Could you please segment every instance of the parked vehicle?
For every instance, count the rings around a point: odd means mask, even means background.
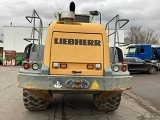
[[[155,74],[157,72],[158,68],[156,65],[148,61],[147,62],[139,58],[135,57],[125,57],[124,60],[125,63],[128,64],[128,68],[129,72],[146,72],[150,74]]]
[[[158,69],[160,69],[160,46],[156,45],[146,44],[134,44],[132,45],[131,45],[127,47],[128,51],[128,54],[127,52],[126,57],[137,57],[141,59],[146,61],[150,61],[158,66]]]

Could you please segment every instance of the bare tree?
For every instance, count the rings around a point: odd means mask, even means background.
[[[131,44],[137,44],[141,43],[152,44],[158,44],[159,42],[160,35],[159,34],[155,32],[155,30],[148,28],[147,30],[143,30],[141,26],[131,26],[131,27],[128,33],[127,37],[125,37],[125,42]]]

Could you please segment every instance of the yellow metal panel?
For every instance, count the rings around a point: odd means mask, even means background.
[[[103,60],[103,45],[102,36],[99,34],[88,34],[72,33],[68,33],[54,32],[53,35],[51,51],[51,55],[53,55],[51,59],[51,60],[57,62],[55,61],[62,62],[69,62],[92,63],[101,63]],[[54,44],[54,38],[66,38],[81,39],[92,40],[101,40],[101,46],[96,46],[82,45],[78,45],[60,44]]]
[[[74,33],[70,33],[54,32],[53,34],[51,52],[50,67],[52,68],[52,63],[55,62],[61,63],[63,62],[67,63],[68,65],[67,69],[63,70],[65,69],[50,69],[50,74],[67,74],[72,73],[73,70],[81,71],[82,73],[80,74],[85,75],[86,73],[89,75],[95,75],[93,74],[99,75],[103,75],[103,70],[97,70],[95,69],[91,71],[92,70],[87,69],[87,64],[92,63],[100,63],[102,66],[103,68],[103,46],[102,35],[100,34],[92,34]],[[67,39],[73,39],[72,42],[72,44],[69,44],[69,40]],[[94,43],[96,39],[99,42],[98,45],[95,43]],[[59,39],[56,38],[61,38],[61,40]],[[85,63],[86,64],[81,64],[81,63]],[[76,44],[76,40],[78,41]],[[68,64],[70,63],[72,63],[73,64]],[[79,42],[80,41],[82,42]],[[95,46],[96,45],[98,46]]]
[[[45,65],[50,68],[50,72],[53,73],[52,62],[67,62],[68,67],[74,66],[76,70],[81,69],[83,69],[83,76],[85,72],[86,74],[84,75],[103,75],[103,70],[109,66],[110,62],[109,49],[108,42],[105,29],[101,25],[97,24],[89,23],[80,23],[64,24],[61,22],[53,22],[49,27],[46,39],[44,55],[44,65]],[[99,46],[72,45],[68,45],[68,41],[63,43],[67,43],[65,44],[59,44],[53,45],[54,41],[54,37],[55,39],[57,37],[64,38],[83,39],[90,40],[88,39],[94,40],[99,39],[97,40],[101,40],[101,47]],[[102,63],[102,65],[101,69],[96,71],[97,72],[92,72],[92,74],[88,73],[90,71],[85,68],[84,67],[89,63]],[[60,72],[57,68],[56,73],[54,70],[54,74],[64,74],[64,73],[60,73]],[[65,73],[65,74],[71,74],[71,70]],[[79,62],[80,63],[85,65],[80,66]],[[70,62],[71,64],[68,63]],[[83,68],[78,68],[81,67]]]

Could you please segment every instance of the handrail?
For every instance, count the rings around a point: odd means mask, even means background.
[[[23,39],[29,42],[31,42],[32,41],[34,45],[36,39],[37,42],[38,40],[38,47],[39,45],[38,50],[37,62],[38,61],[39,61],[40,47],[41,44],[42,46],[42,38],[43,28],[43,24],[41,19],[36,11],[37,10],[33,10],[32,16],[28,16],[24,17],[28,20],[29,23],[33,23],[33,25],[30,38],[25,38]],[[39,27],[36,27],[36,19],[39,19]],[[38,34],[38,38],[35,38],[35,32],[39,33]]]
[[[119,46],[124,46],[128,44],[119,42],[119,38],[118,31],[116,30],[120,29],[126,25],[129,21],[128,19],[119,19],[119,15],[118,14],[110,20],[106,25],[105,30],[108,29],[108,35],[107,33],[108,41],[109,43],[109,36],[114,35],[114,42],[113,53],[114,51],[113,56],[113,63],[115,63],[115,55],[116,57],[115,48],[116,50],[115,46],[116,48],[116,43],[118,43]],[[110,23],[114,20],[115,20],[115,28],[114,32],[110,33],[109,34],[109,29],[110,25],[109,27]],[[126,22],[120,26],[120,23],[121,21]],[[117,40],[118,42],[115,41]]]
[[[116,22],[125,21],[125,23],[118,28],[120,28],[124,27],[129,21],[128,19],[120,19]]]

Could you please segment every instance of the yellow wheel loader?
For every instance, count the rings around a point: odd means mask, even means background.
[[[107,33],[108,27],[111,21],[115,20],[115,30],[112,34],[115,38],[117,35],[117,31],[125,25],[129,21],[126,19],[119,19],[119,16],[117,15],[103,27],[100,23],[101,23],[101,18],[99,23],[91,23],[93,16],[97,15],[98,11],[90,11],[90,14],[75,14],[75,4],[71,1],[70,7],[70,11],[66,11],[59,13],[55,14],[57,20],[49,24],[46,38],[45,45],[42,45],[42,37],[43,27],[41,18],[34,9],[32,16],[26,16],[27,20],[31,23],[33,22],[33,27],[32,31],[31,38],[24,38],[28,41],[33,43],[29,46],[26,61],[23,61],[22,66],[18,74],[17,80],[19,87],[23,88],[23,99],[25,108],[29,110],[45,110],[49,104],[53,97],[53,94],[65,94],[69,93],[78,94],[85,93],[89,94],[93,94],[93,102],[96,109],[101,110],[107,111],[112,111],[116,110],[119,106],[121,99],[122,91],[126,90],[131,89],[132,83],[132,77],[131,77],[126,64],[123,61],[123,54],[121,49],[116,46],[116,38],[114,40],[114,47],[110,47],[108,43],[108,39],[111,34],[108,34]],[[35,19],[38,19],[40,21],[39,28],[35,27]],[[118,25],[122,20],[124,24],[120,26]],[[37,38],[34,37],[38,34]]]

